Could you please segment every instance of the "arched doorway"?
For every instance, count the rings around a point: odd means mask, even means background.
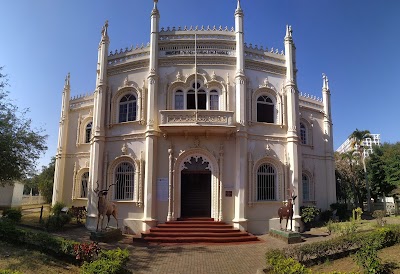
[[[209,168],[209,163],[201,157],[192,157],[184,163],[184,167],[181,172],[181,217],[211,217],[211,171]]]

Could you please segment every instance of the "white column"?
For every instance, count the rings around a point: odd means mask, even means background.
[[[168,210],[167,221],[169,221],[173,220],[173,215],[172,210],[173,212],[173,178],[173,151],[170,147],[168,150],[169,158],[169,172],[168,191],[169,189],[168,196]]]
[[[296,226],[300,226],[299,206],[302,201],[302,192],[301,175],[302,171],[298,132],[300,123],[299,118],[299,96],[297,88],[295,72],[295,61],[294,56],[295,52],[295,48],[292,37],[292,31],[290,26],[287,26],[285,41],[286,76],[285,90],[287,101],[287,124],[288,128],[287,135],[287,149],[289,169],[289,180],[287,188],[289,188],[297,197],[294,207],[294,216],[293,218],[296,222]],[[288,192],[286,188],[283,192],[287,195]],[[284,198],[290,198],[289,196]]]
[[[158,80],[158,41],[159,15],[157,4],[158,0],[154,0],[154,6],[151,15],[151,28],[150,47],[149,74],[147,78],[148,88],[147,104],[146,139],[145,164],[144,210],[143,225],[142,230],[147,230],[156,225],[156,167],[157,143],[158,133],[156,129],[157,125],[156,116],[158,112],[157,100]]]
[[[223,146],[221,143],[219,154],[219,170],[220,174],[219,179],[219,207],[218,220],[221,221],[223,220],[223,182],[224,182],[223,178],[224,168],[223,169],[224,163],[224,155]]]

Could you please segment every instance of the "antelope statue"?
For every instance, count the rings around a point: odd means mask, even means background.
[[[290,219],[291,225],[290,230],[292,230],[293,209],[293,205],[295,200],[297,196],[296,197],[293,193],[291,196],[292,197],[288,199],[288,204],[279,208],[278,213],[280,220],[280,229],[282,230],[281,222],[284,217],[286,218],[286,225],[285,229],[287,232],[287,227],[289,219]]]
[[[117,225],[118,229],[117,210],[116,204],[115,204],[107,200],[107,194],[111,186],[115,185],[116,184],[111,184],[108,188],[108,189],[103,190],[99,190],[99,185],[97,181],[97,188],[93,191],[97,194],[98,198],[98,215],[97,226],[96,231],[98,231],[99,222],[101,217],[101,230],[103,230],[103,222],[105,214],[108,218],[108,220],[106,228],[108,227],[110,219],[110,215],[111,215],[115,218]]]

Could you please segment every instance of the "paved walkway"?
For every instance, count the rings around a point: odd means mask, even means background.
[[[234,244],[205,244],[157,245],[150,245],[136,239],[131,236],[123,236],[125,238],[117,243],[109,244],[102,243],[100,247],[107,248],[116,248],[114,247],[128,248],[131,255],[128,264],[128,268],[134,273],[147,273],[190,274],[204,273],[209,274],[215,273],[244,274],[248,273],[255,274],[257,270],[265,267],[265,262],[264,255],[267,250],[273,248],[281,248],[289,246],[282,241],[267,235],[262,235],[258,237],[262,240],[256,243]],[[89,241],[89,232],[84,228],[77,228],[61,233],[56,234],[60,236],[81,241]],[[306,234],[305,242],[321,240],[321,237],[314,236],[323,236],[328,239],[327,234],[319,231],[315,231],[311,234]]]

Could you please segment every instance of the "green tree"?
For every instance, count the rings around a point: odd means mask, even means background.
[[[357,151],[359,155],[363,167],[364,173],[365,182],[365,186],[367,193],[367,208],[370,213],[371,210],[371,197],[370,190],[367,173],[365,159],[365,155],[364,142],[367,138],[371,138],[371,135],[369,130],[360,130],[356,129],[349,137],[351,141],[351,147]]]
[[[49,203],[52,201],[53,185],[54,181],[55,165],[55,157],[52,157],[51,161],[48,166],[43,166],[42,169],[41,173],[40,173],[32,178],[34,184],[37,184],[42,197],[43,195],[47,203]]]
[[[45,144],[47,136],[43,134],[43,130],[32,129],[31,120],[26,118],[27,110],[20,111],[17,106],[12,103],[8,97],[8,92],[4,90],[8,84],[6,75],[2,73],[3,67],[0,67],[0,186],[7,183],[11,184],[16,180],[23,180],[33,174],[35,169],[36,163],[40,156],[47,148]]]
[[[365,186],[363,178],[364,178],[363,171],[361,166],[357,164],[360,161],[358,153],[353,150],[345,153],[335,153],[335,163],[336,169],[335,169],[337,185],[337,195],[338,199],[346,202],[351,198],[353,199],[354,203],[361,204],[363,199]]]
[[[400,142],[394,144],[385,143],[381,147],[377,146],[373,148],[373,154],[371,154],[367,162],[367,167],[371,184],[371,189],[372,195],[375,199],[378,195],[380,196],[384,195],[387,196],[391,194],[395,189],[400,187]]]

